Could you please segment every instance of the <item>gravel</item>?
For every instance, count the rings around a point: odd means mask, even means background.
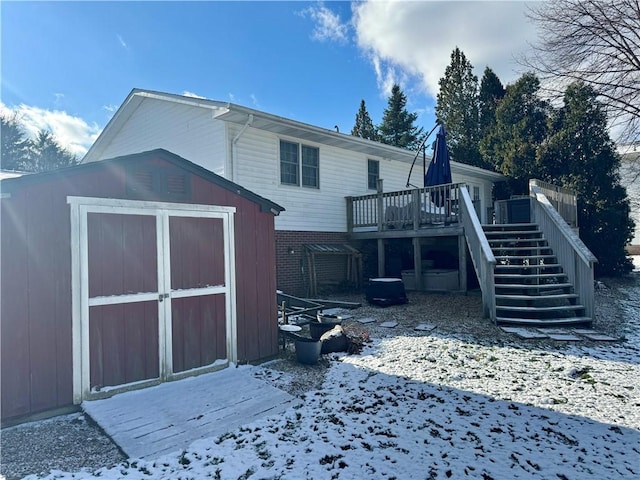
[[[0,439],[0,479],[19,479],[28,475],[43,476],[53,470],[78,471],[84,468],[91,470],[111,466],[127,459],[123,453],[89,416],[82,413],[76,413],[2,429]],[[357,314],[357,318],[372,317],[377,319],[377,323],[361,324],[352,319],[343,321],[344,328],[362,332],[376,338],[415,334],[414,329],[419,323],[432,323],[442,333],[451,333],[462,338],[471,337],[483,342],[498,344],[509,341],[512,337],[482,317],[480,295],[445,295],[410,293],[410,302],[405,305],[383,308],[363,304],[362,308],[346,313]],[[295,354],[290,346],[275,359],[262,365],[254,375],[295,396],[304,396],[305,392],[320,389],[326,372],[332,360],[330,355],[323,357],[314,367],[296,363]],[[626,332],[621,302],[640,298],[640,277],[636,274],[627,279],[603,281],[596,289],[596,312],[593,328],[607,334],[622,337]],[[363,302],[362,295],[333,296],[332,298],[349,301]],[[395,321],[399,324],[393,328],[385,328],[378,325],[383,321]],[[535,340],[536,347],[549,340]]]

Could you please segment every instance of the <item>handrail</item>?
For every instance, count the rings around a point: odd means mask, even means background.
[[[544,194],[563,219],[573,228],[578,228],[577,203],[577,195],[573,190],[537,179],[530,179],[530,184],[538,187],[540,192]]]
[[[471,198],[465,186],[459,188],[461,201],[460,202],[460,214],[467,243],[471,257],[479,282],[482,293],[484,315],[495,322],[496,317],[495,298],[494,276],[496,260],[477,215]]]
[[[549,245],[553,250],[559,262],[562,266],[585,308],[585,315],[592,318],[594,313],[594,264],[598,260],[569,225],[561,216],[539,186],[531,181],[529,185],[531,201],[531,220],[539,225]]]

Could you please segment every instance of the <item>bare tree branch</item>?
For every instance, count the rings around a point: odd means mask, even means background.
[[[598,94],[612,125],[615,129],[618,143],[640,143],[640,0],[555,0],[538,4],[529,9],[528,16],[539,27],[539,39],[531,56],[521,62],[537,73],[551,98],[559,97],[570,82],[579,81],[592,87]]]

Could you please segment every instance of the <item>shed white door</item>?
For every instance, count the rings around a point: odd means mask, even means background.
[[[99,391],[118,390],[137,384],[155,383],[174,377],[178,374],[236,361],[233,226],[233,208],[207,206],[70,197],[74,241],[78,246],[73,265],[74,291],[74,400],[80,401]]]

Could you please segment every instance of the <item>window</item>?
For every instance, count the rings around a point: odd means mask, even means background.
[[[319,188],[319,149],[302,145],[302,185],[308,187]]]
[[[368,188],[370,189],[377,190],[377,186],[379,177],[379,161],[368,159]]]
[[[317,148],[281,140],[280,143],[280,162],[281,184],[288,185],[293,185],[314,188],[319,188],[319,149]]]
[[[299,185],[298,175],[298,144],[282,141],[281,140],[280,145],[281,180],[281,184],[295,185]]]

